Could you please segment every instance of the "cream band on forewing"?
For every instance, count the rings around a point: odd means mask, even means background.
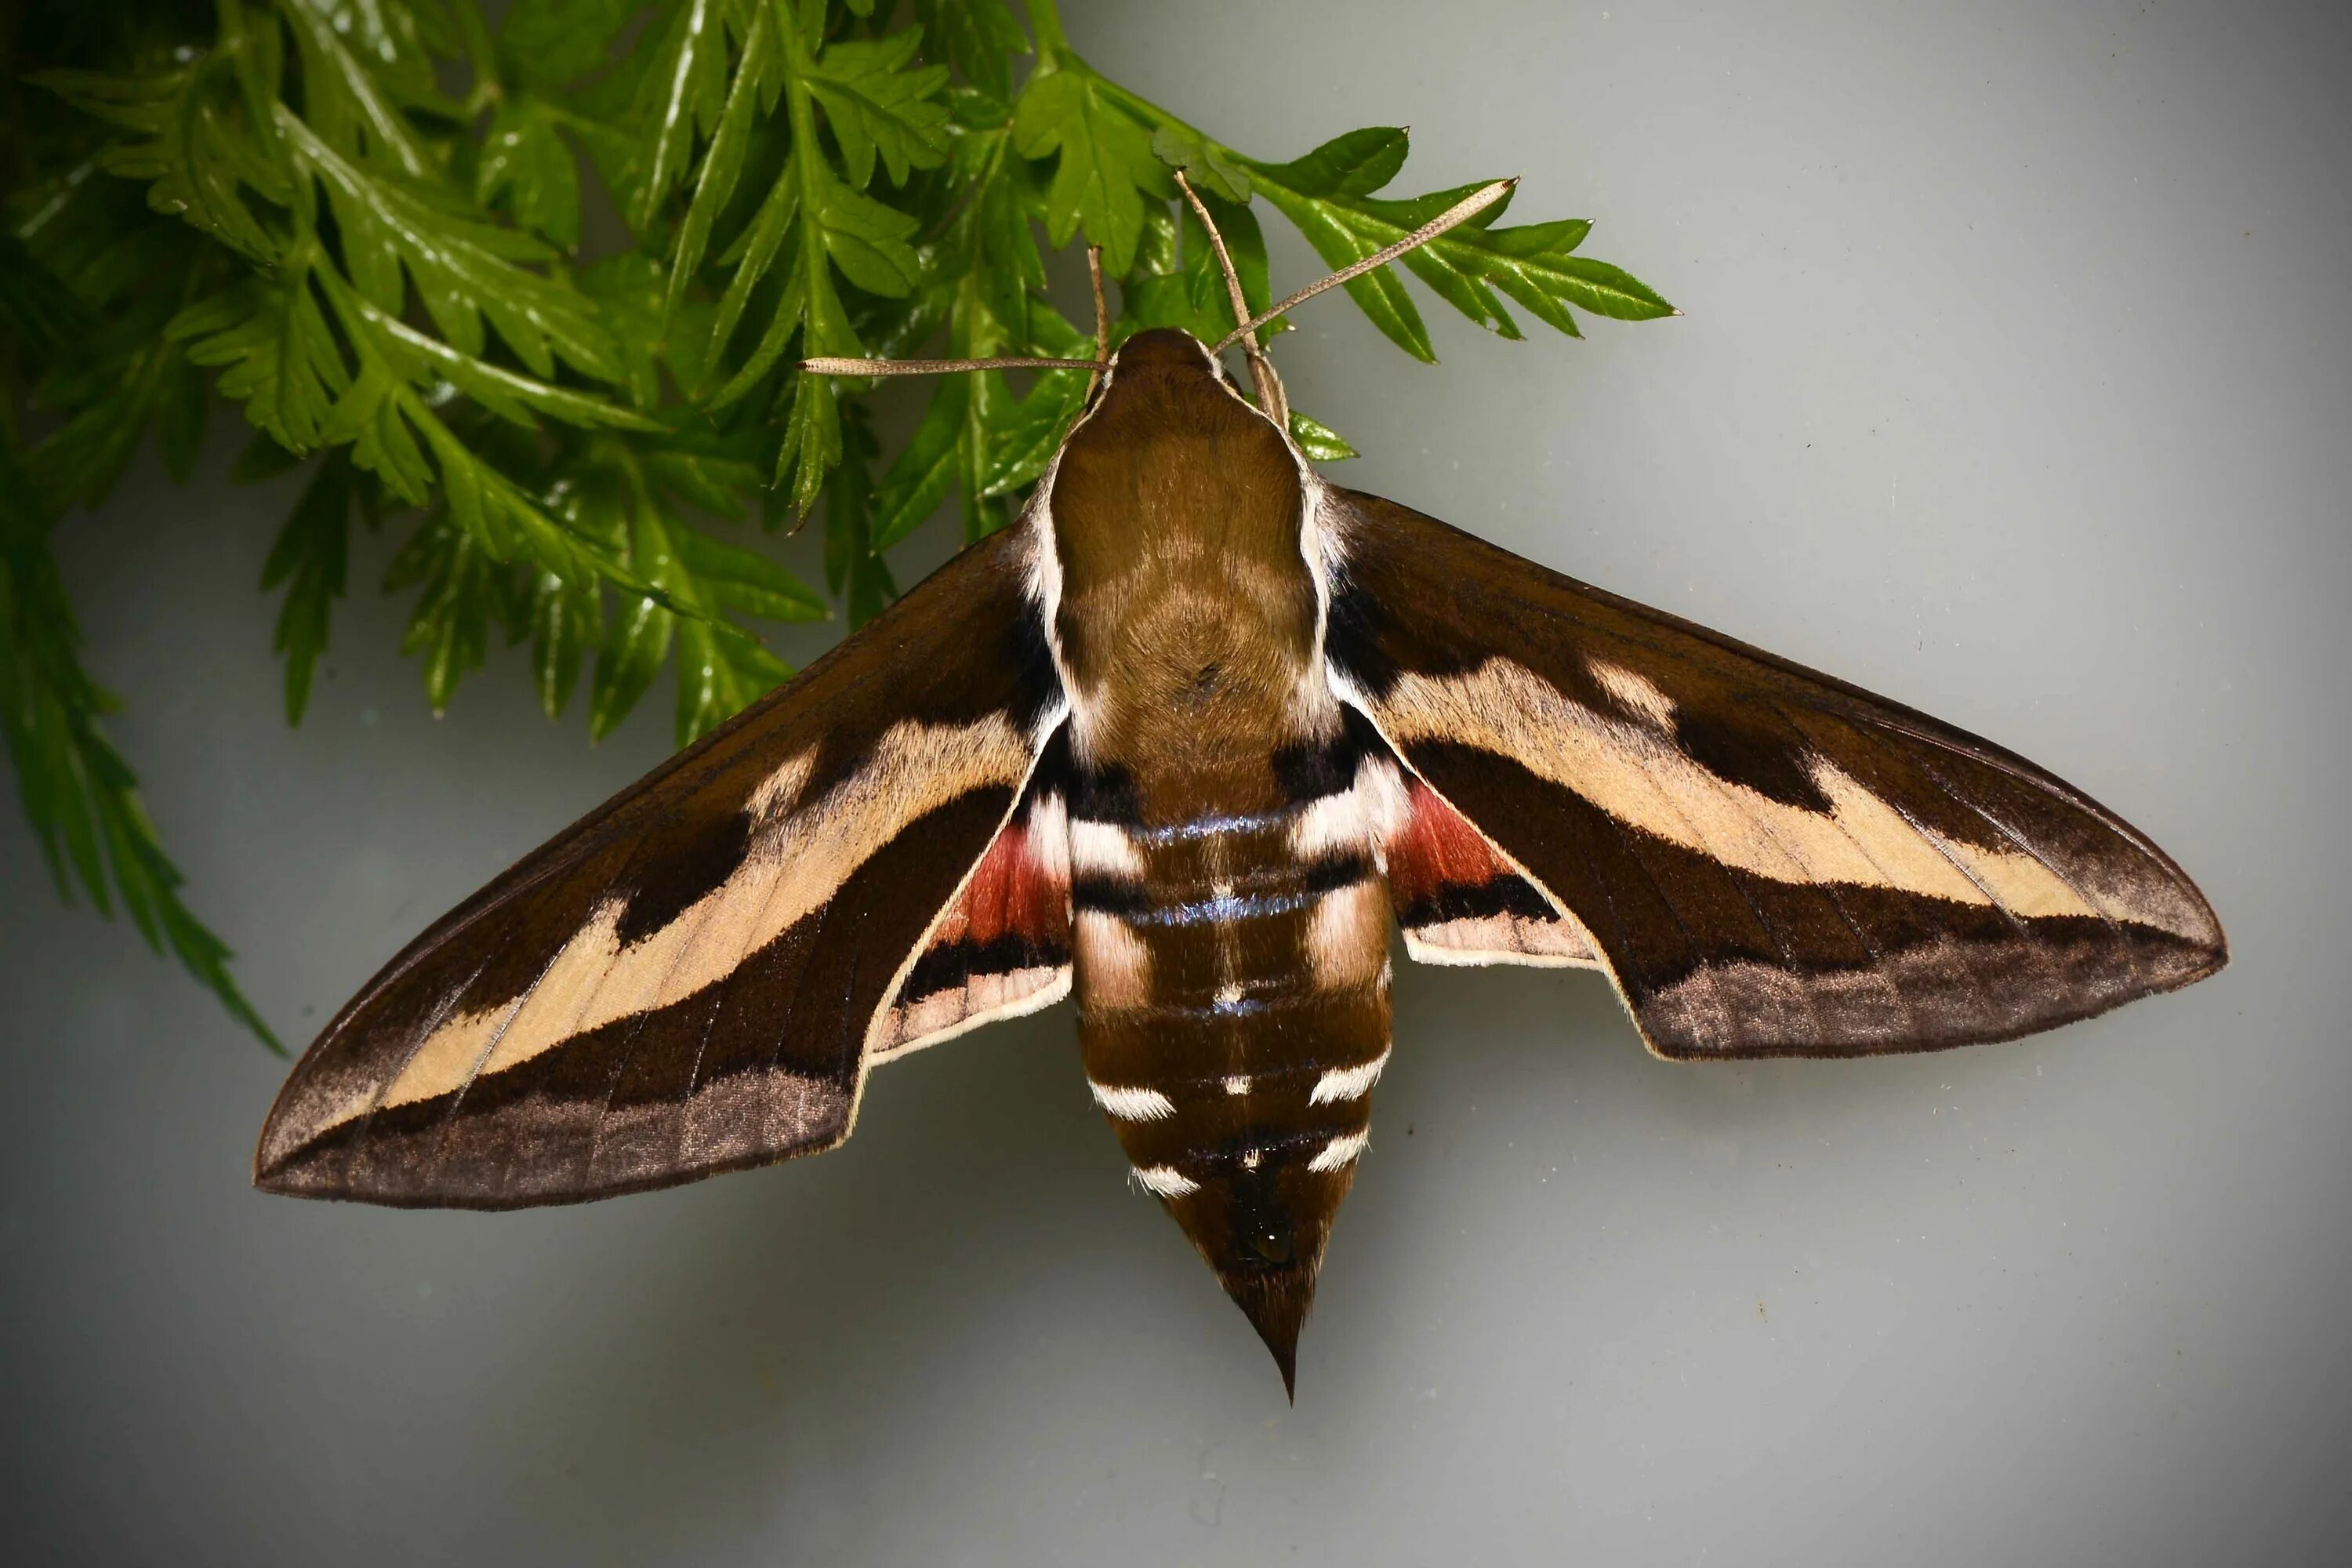
[[[1574,792],[1623,823],[1738,869],[1792,884],[1837,882],[1895,889],[1973,904],[1995,903],[2020,916],[2099,915],[2067,882],[2032,855],[1931,835],[1818,753],[1808,758],[1812,781],[1832,804],[1828,814],[1783,802],[1718,775],[1685,752],[1653,723],[1604,714],[1570,700],[1526,668],[1497,657],[1464,674],[1441,677],[1406,674],[1380,705],[1383,724],[1400,743],[1435,736],[1491,750]]]
[[[1001,716],[993,714],[964,726],[901,721],[882,735],[859,770],[811,804],[798,801],[814,758],[805,752],[782,764],[749,798],[758,818],[744,858],[730,877],[657,931],[624,947],[617,938],[624,903],[609,898],[552,958],[538,982],[518,1001],[450,1017],[422,1043],[376,1103],[392,1106],[429,1099],[531,1058],[576,1035],[631,1015],[672,1005],[725,978],[746,958],[830,899],[855,869],[913,819],[978,787],[1016,784],[1029,767],[1029,743]],[[348,1107],[336,1120],[370,1109],[363,1101]]]

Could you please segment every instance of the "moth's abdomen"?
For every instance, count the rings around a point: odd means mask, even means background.
[[[1370,1090],[1385,1063],[1390,1041],[1389,898],[1376,860],[1365,792],[1322,778],[1265,810],[1207,810],[1149,818],[1118,791],[1083,791],[1071,826],[1076,983],[1085,1065],[1095,1097],[1113,1124],[1140,1183],[1168,1205],[1287,1369],[1331,1222],[1367,1142]]]

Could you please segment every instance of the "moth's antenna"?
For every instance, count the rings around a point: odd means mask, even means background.
[[[1176,182],[1206,231],[1227,286],[1232,309],[1239,327],[1212,352],[1221,353],[1238,339],[1244,344],[1261,408],[1282,428],[1288,429],[1288,414],[1286,392],[1255,336],[1255,323],[1250,321],[1245,296],[1225,243],[1208,210],[1181,169],[1174,171]]]
[[[1508,195],[1517,182],[1516,177],[1487,184],[1406,237],[1282,300],[1245,321],[1216,344],[1212,352],[1221,352],[1274,318],[1286,313],[1314,296],[1355,279],[1433,240]]]
[[[800,368],[811,374],[872,377],[921,375],[978,371],[1031,369],[1087,369],[1099,374],[1105,367],[1103,361],[1038,357],[1004,357],[940,360],[884,360],[818,356],[799,361]]]

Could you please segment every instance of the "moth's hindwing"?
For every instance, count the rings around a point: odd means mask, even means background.
[[[1335,677],[1415,772],[1415,810],[1387,852],[1413,955],[1440,962],[1597,963],[1612,974],[1650,1047],[1673,1058],[1845,1055],[1932,1048],[2016,1037],[2204,978],[2227,962],[2220,922],[2189,879],[2147,839],[2094,801],[2018,756],[1906,709],[1699,627],[1560,576],[1391,502],[1329,489],[1319,499],[1330,602],[1327,651]]]
[[[562,833],[426,931],[362,991],[310,1047],[279,1096],[262,1134],[256,1180],[269,1190],[396,1204],[498,1207],[573,1201],[667,1184],[830,1148],[848,1135],[872,1041],[904,1047],[1007,1001],[1036,1000],[1067,954],[1048,929],[1021,952],[1023,973],[990,988],[985,953],[965,965],[964,1009],[936,999],[919,1021],[899,1001],[924,944],[954,919],[950,907],[999,844],[1061,699],[1026,571],[1033,533],[1016,528],[971,548],[776,693]],[[1003,937],[1010,915],[1001,907],[965,912]]]

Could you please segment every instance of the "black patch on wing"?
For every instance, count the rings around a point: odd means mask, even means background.
[[[686,910],[719,887],[741,866],[750,847],[752,820],[749,814],[737,811],[713,820],[681,818],[654,825],[632,863],[638,875],[634,889],[617,889],[626,900],[615,934],[624,945],[634,944],[664,929]]]
[[[1066,945],[1044,943],[1009,931],[985,942],[958,942],[929,949],[911,969],[898,998],[901,1006],[945,990],[960,989],[976,976],[1006,973],[1040,967],[1055,967],[1069,963],[1072,956]]]
[[[1507,872],[1477,884],[1449,882],[1396,912],[1399,926],[1410,930],[1462,920],[1513,916],[1547,922],[1558,918],[1539,890],[1521,877]]]
[[[1720,712],[1680,705],[1675,711],[1675,741],[1681,750],[1721,777],[1786,804],[1825,814],[1832,810],[1832,803],[1812,778],[1802,749],[1791,744],[1787,725],[1737,712]]]

